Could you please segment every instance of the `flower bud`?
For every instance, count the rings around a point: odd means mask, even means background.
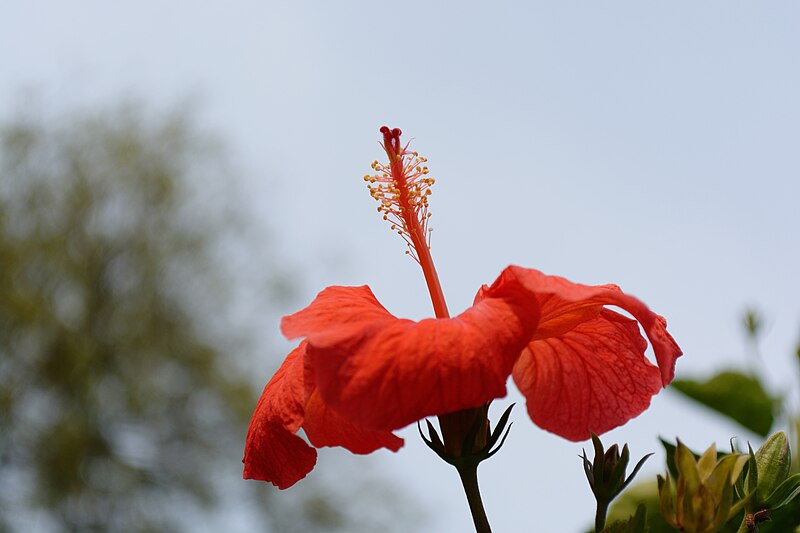
[[[678,440],[675,455],[675,462],[678,473],[675,493],[672,492],[672,484],[668,474],[665,478],[658,476],[659,492],[662,515],[671,526],[687,533],[712,533],[720,530],[728,520],[733,501],[733,487],[747,461],[747,457],[736,454],[727,455],[717,460],[716,445],[712,445],[697,461],[689,449]]]
[[[756,500],[760,503],[767,499],[789,476],[791,465],[791,456],[787,437],[784,432],[777,432],[768,439],[755,453],[755,462],[757,469]]]
[[[742,497],[742,501],[745,511],[743,526],[757,532],[757,524],[770,519],[772,512],[792,502],[800,493],[800,474],[789,475],[791,468],[791,457],[787,435],[781,431],[772,435],[754,454],[750,447],[747,475],[737,483],[737,489]]]
[[[645,462],[653,453],[647,455],[640,459],[629,476],[625,478],[626,470],[630,456],[627,444],[624,445],[621,454],[617,444],[613,445],[605,452],[602,443],[596,434],[590,433],[595,453],[593,462],[589,461],[584,450],[582,456],[585,473],[597,503],[596,524],[596,532],[604,529],[607,512],[610,502],[628,486]]]
[[[607,451],[603,451],[603,446],[597,435],[591,434],[592,440],[595,452],[594,462],[589,461],[584,451],[582,457],[586,475],[592,490],[598,501],[610,502],[631,482],[644,463],[652,454],[645,455],[636,465],[630,476],[625,477],[627,466],[629,462],[629,452],[627,444],[623,446],[621,455],[617,444],[612,445]]]
[[[602,479],[604,483],[608,483],[611,478],[614,471],[620,461],[619,449],[617,444],[613,444],[605,453],[603,459]],[[627,464],[627,455],[625,461]]]

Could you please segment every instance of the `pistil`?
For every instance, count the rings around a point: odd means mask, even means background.
[[[449,318],[449,313],[430,250],[430,237],[428,201],[434,179],[428,176],[428,167],[423,165],[427,160],[416,152],[409,151],[407,143],[404,147],[400,141],[401,129],[384,126],[380,130],[383,135],[383,145],[389,160],[388,167],[376,161],[371,166],[378,174],[365,176],[372,197],[379,202],[378,210],[408,245],[407,252],[422,268],[436,317],[440,319]],[[442,454],[459,472],[473,517],[477,533],[491,533],[479,492],[477,478],[477,466],[484,457],[475,454],[485,448],[490,437],[487,405],[439,415],[438,419],[442,435]]]
[[[385,126],[380,129],[384,139],[383,146],[389,159],[389,165],[385,166],[375,161],[372,166],[380,174],[363,178],[369,183],[370,193],[380,204],[377,210],[383,214],[383,218],[391,222],[392,228],[405,239],[409,249],[408,253],[421,266],[437,319],[438,318],[449,318],[449,313],[442,289],[430,250],[429,242],[431,230],[428,226],[428,199],[434,179],[428,176],[429,170],[424,164],[427,160],[400,143],[401,130],[397,128],[391,129]]]

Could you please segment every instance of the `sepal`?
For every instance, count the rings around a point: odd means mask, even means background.
[[[624,488],[628,486],[648,458],[654,454],[651,453],[646,455],[638,461],[630,476],[625,477],[627,467],[629,463],[630,453],[627,444],[624,445],[621,454],[617,444],[612,445],[606,452],[597,434],[592,433],[591,437],[594,450],[594,461],[589,461],[584,450],[581,456],[585,472],[591,488],[597,500],[608,503],[616,497]]]
[[[460,453],[456,454],[448,452],[447,448],[433,425],[427,420],[428,437],[426,437],[419,422],[417,424],[420,435],[427,446],[438,455],[441,459],[457,468],[465,464],[476,465],[497,453],[504,444],[513,423],[509,423],[509,417],[515,404],[511,404],[502,414],[493,430],[489,430],[489,434],[485,445],[475,451],[475,445],[481,426],[486,421],[476,418],[459,447]]]

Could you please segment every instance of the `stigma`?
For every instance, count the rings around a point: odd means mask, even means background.
[[[390,225],[391,229],[399,234],[406,242],[408,249],[406,253],[419,263],[421,253],[429,252],[432,229],[428,225],[431,214],[428,210],[429,205],[428,198],[432,193],[431,187],[435,182],[434,178],[429,176],[429,169],[425,164],[428,160],[417,153],[409,150],[409,144],[402,145],[400,141],[401,130],[397,128],[391,129],[384,125],[380,130],[384,138],[382,145],[389,159],[388,165],[374,160],[371,166],[375,174],[364,175],[371,196],[378,202],[377,210]]]

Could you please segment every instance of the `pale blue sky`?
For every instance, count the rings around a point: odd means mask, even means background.
[[[302,305],[327,284],[369,284],[389,311],[416,319],[432,314],[420,271],[403,253],[403,244],[379,219],[361,178],[380,154],[378,128],[384,124],[402,128],[428,160],[437,182],[431,201],[434,255],[452,312],[468,307],[479,285],[492,281],[506,264],[515,263],[586,283],[615,282],[668,318],[670,329],[686,353],[677,366],[679,377],[746,361],[738,320],[747,304],[761,307],[770,327],[764,344],[770,381],[786,388],[792,381],[791,350],[800,337],[800,179],[800,3],[788,1],[560,2],[277,2],[33,1],[4,0],[0,14],[0,111],[7,116],[32,88],[51,109],[89,106],[131,96],[164,108],[189,100],[199,102],[202,122],[225,136],[250,179],[245,185],[256,209],[263,213],[287,258],[302,271]],[[533,427],[520,405],[506,449],[480,469],[487,509],[497,533],[577,531],[591,522],[592,502],[577,456],[581,448]],[[432,508],[441,507],[441,521],[429,525],[430,533],[460,533],[469,529],[469,516],[455,475],[406,430],[407,446],[397,454],[377,454],[359,460],[396,478]],[[671,393],[657,396],[652,409],[607,438],[630,442],[635,457],[657,449],[656,435],[680,436],[694,447],[726,442],[738,429],[691,409]],[[275,362],[266,354],[252,366],[266,378]],[[646,473],[661,467],[653,459]]]

